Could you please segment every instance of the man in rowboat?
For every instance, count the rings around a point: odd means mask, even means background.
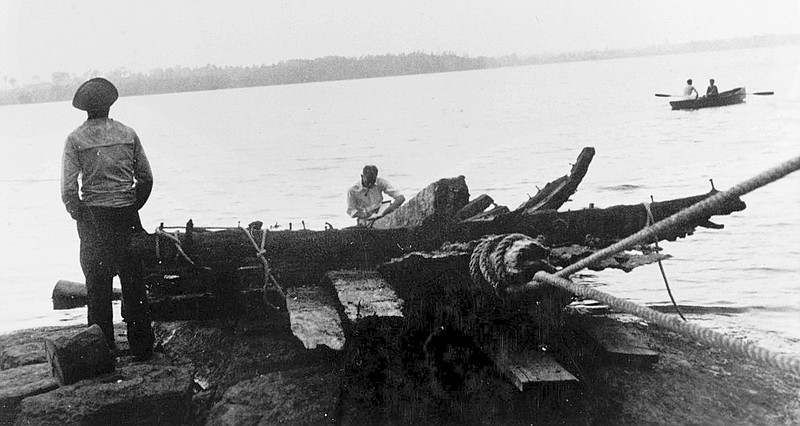
[[[62,158],[61,196],[68,212],[76,220],[80,244],[80,263],[86,279],[88,323],[100,326],[111,349],[115,350],[112,303],[112,282],[114,275],[119,275],[123,294],[122,316],[127,325],[127,337],[131,353],[137,361],[152,357],[154,334],[151,326],[147,295],[140,262],[131,254],[131,235],[142,230],[138,211],[148,200],[154,182],[150,165],[136,133],[133,129],[109,118],[110,107],[118,99],[118,93],[113,84],[102,78],[93,78],[77,88],[73,101],[73,107],[87,112],[89,118],[67,137]]]
[[[719,94],[717,86],[716,87],[714,78],[709,80],[709,85],[707,89],[706,96],[715,96]]]
[[[372,165],[365,165],[362,171],[360,182],[349,188],[347,198],[348,207],[346,212],[349,216],[357,219],[358,226],[370,226],[376,220],[390,213],[402,205],[406,198],[398,191],[386,180],[378,177],[378,170],[376,166]],[[383,202],[383,192],[394,199],[392,202]]]
[[[688,79],[687,82],[687,86],[683,89],[683,94],[687,99],[691,98],[692,93],[694,93],[694,98],[692,99],[697,99],[699,96],[699,94],[695,88],[694,88],[692,79]]]

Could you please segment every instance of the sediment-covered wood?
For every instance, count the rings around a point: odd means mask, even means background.
[[[389,215],[375,221],[372,227],[378,229],[385,229],[430,226],[439,226],[454,221],[458,211],[469,203],[469,191],[463,175],[458,177],[441,179],[429,185],[419,193]]]
[[[516,209],[515,212],[521,214],[529,214],[543,210],[556,210],[569,200],[569,197],[575,193],[578,187],[585,176],[595,153],[594,147],[585,147],[579,155],[569,174],[561,177],[552,182],[548,183],[532,197]]]
[[[486,194],[482,194],[469,202],[469,203],[455,213],[455,220],[459,221],[468,219],[482,213],[490,206],[494,204],[494,200]]]
[[[336,293],[345,317],[352,325],[356,325],[362,319],[368,317],[402,317],[402,299],[398,298],[391,287],[376,271],[358,271],[348,270],[346,271],[332,271],[327,273],[325,278]]]
[[[78,332],[71,336],[64,336],[52,339],[45,339],[45,347],[48,361],[52,369],[53,374],[61,385],[68,385],[84,379],[90,379],[114,371],[115,363],[113,352],[109,346],[100,327],[95,324]]]
[[[52,294],[53,306],[53,310],[69,309],[87,305],[87,292],[85,284],[66,280],[59,280],[54,287]],[[115,287],[112,290],[112,300],[121,300],[121,289]]]
[[[328,288],[316,285],[310,286],[297,287],[289,290],[286,301],[292,332],[304,345],[308,349],[314,349],[319,345],[324,345],[335,350],[341,350],[345,343],[345,336],[339,313],[340,306],[338,301]]]
[[[326,271],[348,269],[372,269],[390,259],[400,257],[410,252],[435,250],[445,242],[464,242],[478,239],[487,234],[521,233],[533,237],[539,236],[548,247],[558,247],[576,244],[592,247],[603,247],[641,230],[648,222],[647,210],[643,204],[558,212],[549,210],[528,214],[508,214],[486,221],[466,221],[443,227],[438,226],[394,229],[375,229],[357,228],[321,231],[254,231],[256,241],[260,240],[262,232],[266,232],[266,255],[277,281],[287,288],[305,283],[319,282]],[[194,232],[192,252],[187,252],[195,264],[195,270],[206,268],[220,277],[233,275],[241,264],[257,264],[255,251],[246,235],[241,230],[225,230],[214,232]],[[134,237],[134,250],[147,265],[155,266],[165,259],[176,259],[177,253],[172,241],[155,235],[141,234]],[[709,219],[716,215],[725,215],[745,209],[745,204],[737,198],[720,206],[707,215],[700,216],[687,225],[660,236],[660,240],[673,240],[692,234],[697,226],[708,226]],[[713,190],[706,194],[650,204],[650,210],[655,221],[663,219],[714,194]],[[155,256],[158,239],[160,258]]]

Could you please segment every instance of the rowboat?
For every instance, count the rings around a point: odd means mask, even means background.
[[[696,99],[689,99],[669,102],[673,110],[689,110],[713,107],[717,107],[744,103],[746,95],[745,87],[740,87],[728,91],[722,92],[714,96],[703,96]]]

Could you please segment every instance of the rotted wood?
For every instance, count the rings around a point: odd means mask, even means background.
[[[459,244],[448,244],[438,251],[412,253],[379,266],[379,272],[404,300],[403,311],[409,328],[441,330],[455,330],[455,335],[464,335],[494,362],[498,371],[505,375],[518,390],[526,391],[539,386],[557,386],[562,389],[573,385],[578,380],[554,359],[540,349],[555,342],[563,323],[563,309],[573,299],[570,293],[547,285],[533,292],[504,294],[485,280],[475,281],[471,269],[473,253],[483,247],[483,240]],[[521,238],[521,246],[509,245],[502,257],[512,262],[504,275],[511,283],[530,279],[542,266],[551,267],[541,261],[549,253],[530,250],[524,251],[525,243],[531,243],[532,239]],[[429,339],[441,339],[449,334],[434,331]]]
[[[377,220],[372,224],[372,228],[379,229],[386,229],[420,227],[434,227],[443,226],[454,221],[459,211],[469,203],[469,192],[464,175],[452,178],[446,178],[433,182],[389,215]]]
[[[61,385],[68,385],[84,379],[92,378],[115,370],[115,363],[113,352],[106,341],[103,333],[99,326],[93,325],[70,336],[63,336],[55,338],[45,338],[46,355],[54,376]]]
[[[512,212],[519,215],[530,214],[545,210],[556,210],[569,200],[570,196],[574,194],[585,176],[595,153],[594,147],[585,147],[578,156],[569,174],[546,184],[544,188],[538,190],[536,194]],[[495,208],[488,211],[483,211],[493,203],[489,197],[489,202],[481,197],[475,200],[475,206],[472,202],[462,210],[457,218],[461,220],[476,222],[491,220],[498,217],[512,213],[508,207],[495,205]],[[475,211],[479,205],[483,206],[480,211]],[[472,205],[472,210],[467,209]]]
[[[66,280],[58,280],[54,287],[52,294],[53,309],[56,310],[70,309],[87,305],[88,298],[85,284]],[[112,300],[121,300],[121,289],[114,287],[112,290]]]
[[[585,147],[579,155],[569,174],[548,183],[532,197],[517,208],[514,212],[521,214],[530,214],[540,210],[558,209],[574,194],[587,172],[595,153],[595,149],[591,147]]]
[[[324,345],[334,350],[340,350],[344,347],[345,337],[339,313],[340,306],[334,295],[331,294],[328,288],[316,285],[310,286],[297,287],[289,290],[286,301],[292,333],[302,342],[307,349],[314,349],[319,345]]]
[[[358,322],[367,317],[393,317],[402,318],[402,299],[399,299],[393,290],[383,278],[375,271],[341,270],[328,272],[325,277],[335,291],[343,310],[344,315],[351,325],[356,326]]]
[[[433,251],[446,242],[467,242],[491,234],[521,233],[533,237],[540,236],[548,247],[559,247],[575,244],[596,248],[601,248],[641,230],[647,223],[647,209],[641,204],[560,212],[548,210],[530,214],[507,214],[487,221],[477,222],[468,221],[441,226],[389,229],[352,228],[340,230],[312,231],[254,231],[256,240],[261,238],[260,233],[266,232],[266,255],[276,279],[286,288],[307,283],[318,283],[326,271],[348,269],[374,269],[379,264],[415,251]],[[192,239],[192,249],[187,252],[196,264],[194,268],[209,268],[217,274],[232,273],[241,265],[258,265],[256,253],[243,230],[227,230],[204,232],[195,227]],[[133,250],[151,269],[167,259],[178,259],[175,247],[168,239],[150,234],[137,234],[133,239]],[[737,197],[718,207],[708,215],[697,218],[683,227],[659,236],[659,240],[673,240],[692,234],[697,226],[718,227],[708,220],[715,215],[725,215],[745,209],[745,204]],[[716,190],[705,194],[649,204],[654,220],[659,221],[714,194]],[[155,256],[158,244],[160,257]]]
[[[456,212],[455,216],[455,220],[460,221],[468,219],[482,213],[490,206],[494,204],[494,200],[486,194],[482,194],[469,202],[469,203]]]

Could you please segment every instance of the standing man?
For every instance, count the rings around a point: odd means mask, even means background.
[[[710,78],[709,83],[709,87],[708,85],[706,96],[714,96],[719,94],[718,89],[716,85],[715,84],[715,80]]]
[[[361,181],[353,186],[348,191],[347,201],[348,203],[347,213],[350,217],[357,218],[357,222],[358,226],[370,226],[376,220],[390,213],[402,205],[405,201],[405,197],[395,189],[391,185],[387,180],[377,177],[378,173],[378,168],[374,165],[365,165],[362,171]],[[389,206],[382,209],[383,204],[383,193],[385,193],[395,200]]]
[[[113,84],[102,78],[93,78],[82,84],[76,91],[72,104],[76,108],[87,112],[89,118],[67,137],[62,158],[61,196],[68,212],[76,220],[80,244],[80,263],[85,276],[88,296],[88,323],[100,325],[112,351],[116,349],[114,342],[112,299],[112,282],[114,275],[119,275],[123,294],[122,316],[127,325],[127,337],[131,353],[136,360],[146,360],[152,356],[154,336],[151,324],[147,296],[140,263],[130,251],[132,233],[143,231],[138,212],[148,199],[153,185],[153,177],[147,157],[134,130],[109,118],[110,107],[118,99],[118,92]]]
[[[684,88],[683,95],[688,98],[691,98],[692,92],[694,93],[694,98],[692,99],[697,99],[699,96],[699,94],[692,84],[692,79],[688,79],[687,82],[687,86]]]

